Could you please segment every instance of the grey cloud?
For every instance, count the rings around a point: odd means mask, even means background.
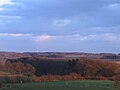
[[[120,22],[119,15],[120,17],[120,14],[119,7],[111,10],[107,8],[111,5],[118,4],[118,7],[120,2],[119,0],[67,0],[63,1],[59,0],[21,0],[13,0],[13,1],[15,4],[14,5],[9,7],[9,10],[6,12],[1,13],[4,15],[13,15],[13,11],[15,16],[20,16],[23,18],[21,22],[15,23],[14,27],[11,23],[10,29],[14,29],[13,30],[14,33],[16,29],[14,28],[19,27],[21,27],[22,30],[18,30],[18,32],[26,32],[41,33],[56,34],[54,33],[74,32],[74,30],[78,30],[78,32],[83,32],[81,33],[90,32],[95,32],[99,31],[97,29],[92,30],[90,29],[87,31],[88,28],[101,27],[101,31],[103,31],[102,28],[108,28],[112,29],[109,27],[118,27]],[[54,28],[51,23],[52,22],[54,22],[54,20],[63,20],[67,18],[69,19],[79,17],[77,23],[70,23],[68,26],[60,28]],[[112,30],[104,29],[107,32],[111,32],[113,29]],[[6,28],[3,28],[4,31],[6,31]],[[116,30],[116,32],[119,32],[119,30]],[[100,32],[100,29],[99,30]],[[58,31],[59,30],[61,31]]]

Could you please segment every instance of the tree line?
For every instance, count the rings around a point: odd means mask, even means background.
[[[67,60],[55,59],[50,59],[50,60],[47,58],[42,59],[40,58],[35,57],[33,58],[23,58],[17,59],[7,60],[5,64],[7,67],[9,71],[14,71],[22,73],[26,73],[26,72],[31,74],[35,74],[35,76],[50,75],[59,75],[63,76],[64,75],[68,75],[72,73],[75,73],[80,75],[84,77],[89,77],[87,76],[95,77],[97,76],[112,77],[120,74],[120,64],[114,63],[114,62],[99,60],[95,60],[86,58],[76,59],[69,60],[65,59]],[[27,72],[26,70],[27,68]],[[14,68],[15,67],[17,68]]]

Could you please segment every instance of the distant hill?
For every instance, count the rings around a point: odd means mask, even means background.
[[[30,55],[28,54],[22,53],[10,52],[0,52],[0,61],[4,61],[8,59],[15,59],[25,57],[30,57]]]
[[[98,53],[100,54],[90,53],[76,52],[67,52],[69,53],[65,52],[27,52],[23,53],[11,52],[0,52],[0,61],[4,61],[8,59],[15,59],[19,58],[32,57],[47,58],[61,58],[74,59],[79,58],[77,59],[81,58],[85,57],[83,58],[98,59],[106,60],[115,61],[120,61],[120,54],[105,53]]]
[[[28,54],[32,57],[38,57],[42,58],[40,57],[45,58],[67,58],[74,59],[79,58],[83,58],[98,59],[106,60],[115,61],[120,61],[120,54],[106,53],[98,53],[100,54],[90,53],[76,52],[71,53],[73,52],[70,53],[68,52],[69,53],[63,52],[42,52],[44,53],[40,52],[36,52],[32,53],[33,52],[29,52],[24,54]]]

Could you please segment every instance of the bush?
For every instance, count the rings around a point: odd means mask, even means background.
[[[120,75],[116,75],[118,76],[114,76],[114,78],[115,84],[114,84],[116,88],[120,87]]]
[[[26,77],[22,76],[2,76],[4,77],[0,77],[0,81],[3,83],[24,83],[31,82],[31,78]]]

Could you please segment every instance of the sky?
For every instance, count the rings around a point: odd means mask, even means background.
[[[5,51],[26,52],[32,52],[36,51],[43,52],[82,52],[103,53],[119,53],[120,49],[120,0],[0,0],[0,51]]]

